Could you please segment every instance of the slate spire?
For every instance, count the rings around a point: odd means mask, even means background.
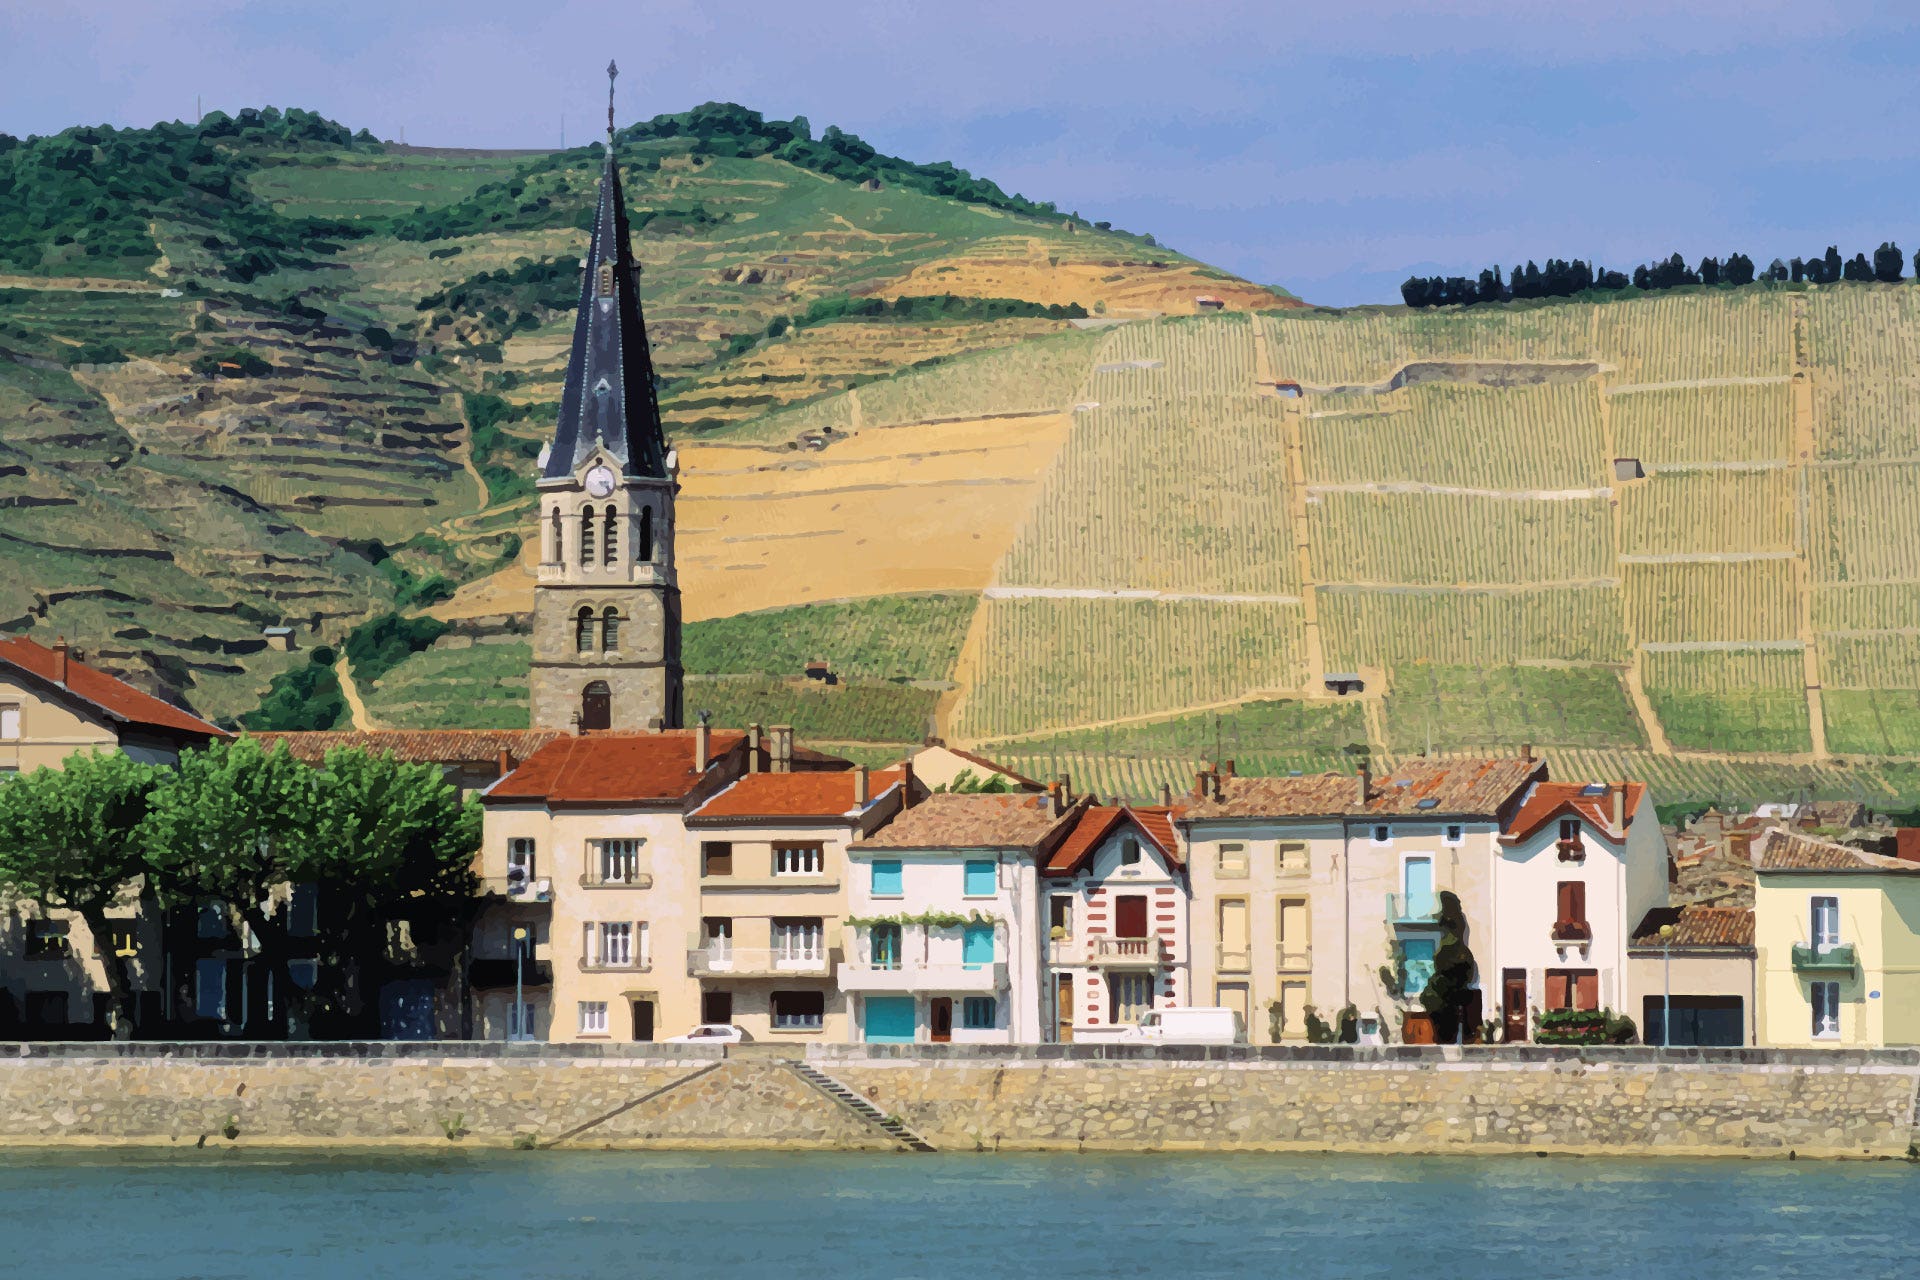
[[[638,270],[632,257],[629,226],[614,150],[613,84],[618,68],[610,61],[607,146],[557,426],[542,471],[542,480],[567,479],[596,446],[613,455],[626,478],[667,478],[666,448],[638,289]]]

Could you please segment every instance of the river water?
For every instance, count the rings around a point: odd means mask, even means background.
[[[1831,1277],[1852,1280],[1919,1273],[1920,1170],[1901,1164],[1478,1157],[1422,1158],[1272,1155],[931,1155],[562,1153],[310,1154],[199,1151],[0,1154],[0,1275],[26,1277],[368,1278],[770,1276],[825,1280],[930,1276],[1187,1277],[1595,1277]]]

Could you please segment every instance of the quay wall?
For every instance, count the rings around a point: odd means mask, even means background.
[[[788,1046],[524,1045],[403,1044],[0,1045],[0,1145],[427,1145],[898,1150],[898,1139],[807,1079],[797,1060],[860,1097],[938,1150],[1517,1152],[1901,1158],[1914,1142],[1920,1051],[1840,1051],[1353,1047],[1195,1049],[1098,1046]]]

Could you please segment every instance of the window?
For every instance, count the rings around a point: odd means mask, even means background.
[[[1276,849],[1277,868],[1282,875],[1303,875],[1309,870],[1309,847],[1305,842],[1289,841],[1278,842]]]
[[[1410,938],[1401,943],[1405,960],[1405,976],[1402,990],[1399,994],[1404,997],[1416,997],[1422,993],[1433,976],[1436,941],[1430,938]]]
[[[870,927],[869,935],[871,967],[875,969],[896,970],[901,967],[902,943],[902,930],[899,924],[877,924]]]
[[[771,994],[772,1027],[776,1030],[799,1031],[817,1031],[823,1028],[825,997],[822,991],[776,991]]]
[[[1813,896],[1810,901],[1810,941],[1816,952],[1825,952],[1840,945],[1840,923],[1838,898],[1833,896]]]
[[[652,561],[654,557],[652,516],[651,507],[643,507],[640,516],[640,526],[636,549],[636,559],[645,562]]]
[[[564,557],[564,541],[562,529],[562,520],[560,511],[556,508],[552,511],[550,520],[551,552],[549,559],[549,563],[559,563]]]
[[[619,632],[620,620],[616,610],[610,607],[603,611],[601,619],[601,648],[604,653],[618,653],[620,642]]]
[[[1572,939],[1585,940],[1591,937],[1586,918],[1585,887],[1583,882],[1557,882],[1557,914],[1553,933],[1556,939]]]
[[[1838,1039],[1840,1035],[1840,1023],[1839,986],[1838,982],[1818,981],[1810,984],[1812,1023],[1812,1036],[1816,1039]]]
[[[0,705],[0,740],[18,740],[21,736],[21,708],[16,704]]]
[[[996,862],[989,860],[967,860],[964,865],[964,895],[968,897],[993,897],[996,892]]]
[[[1216,861],[1216,874],[1222,878],[1245,878],[1249,872],[1249,867],[1246,846],[1241,843],[1223,843],[1218,846]]]
[[[731,918],[708,917],[702,919],[702,944],[710,968],[725,968],[731,966],[731,947],[733,931]]]
[[[631,884],[638,880],[639,852],[643,841],[636,839],[605,839],[590,841],[595,850],[593,866],[598,876],[598,884]]]
[[[1372,827],[1372,842],[1378,844],[1386,844],[1391,842],[1391,827],[1386,824],[1377,824]]]
[[[579,1019],[579,1032],[583,1035],[604,1035],[608,1033],[608,1003],[604,1001],[582,1001],[578,1003]]]
[[[577,653],[592,653],[594,637],[593,638],[594,620],[592,610],[588,607],[582,606],[576,616],[575,641]]]
[[[1580,823],[1578,819],[1567,818],[1560,820],[1559,829],[1559,841],[1567,843],[1577,843],[1581,840]]]
[[[733,851],[731,842],[707,841],[701,844],[702,862],[702,876],[710,878],[727,877],[732,875],[732,865]]]
[[[288,934],[293,937],[310,938],[317,935],[317,886],[309,883],[302,883],[291,886],[286,912]]]
[[[205,956],[196,961],[194,980],[195,1017],[224,1021],[226,1017],[226,986],[227,966],[225,960]]]
[[[591,507],[584,507],[580,513],[579,555],[582,566],[591,566],[595,561],[594,513]]]
[[[993,1030],[997,1024],[997,1000],[990,996],[970,996],[964,998],[962,1008],[962,1028],[968,1030]]]
[[[784,967],[816,967],[825,957],[823,921],[819,918],[796,918],[773,920],[772,935],[777,964]]]
[[[823,874],[824,868],[823,846],[816,844],[802,845],[775,845],[775,874],[785,876],[818,876]]]
[[[1550,1010],[1574,1009],[1590,1012],[1599,1008],[1597,971],[1591,970],[1549,970],[1545,974],[1545,1007]]]
[[[604,512],[605,527],[602,542],[602,563],[610,567],[615,563],[618,551],[618,516],[616,507],[609,503]]]
[[[535,874],[535,839],[525,837],[517,837],[508,839],[507,850],[507,891],[510,896],[521,896],[528,892]]]
[[[1303,969],[1309,967],[1311,958],[1308,905],[1308,899],[1301,897],[1283,897],[1278,900],[1277,913],[1277,968],[1284,970]]]
[[[1217,934],[1218,940],[1217,967],[1220,971],[1243,973],[1248,971],[1251,961],[1248,901],[1244,898],[1220,898],[1217,904]]]
[[[536,1036],[537,1019],[535,1006],[532,1002],[517,1003],[508,1001],[507,1036],[508,1040],[521,1041],[533,1040]]]
[[[1457,846],[1463,843],[1464,835],[1464,824],[1447,824],[1444,829],[1443,840],[1446,845]]]
[[[1050,932],[1057,931],[1061,937],[1071,937],[1073,929],[1073,896],[1064,894],[1057,894],[1049,897],[1049,922]]]
[[[586,953],[583,960],[586,967],[628,968],[633,965],[635,954],[634,945],[634,925],[629,922],[602,922],[597,925],[590,923],[584,925]]]
[[[1132,866],[1138,864],[1141,856],[1139,841],[1133,835],[1122,838],[1120,849],[1120,862],[1122,866]]]
[[[995,925],[985,922],[971,922],[964,927],[962,960],[964,968],[977,969],[992,964],[995,958]]]
[[[1153,990],[1153,975],[1141,973],[1114,973],[1109,979],[1110,1009],[1110,1021],[1116,1024],[1134,1024],[1152,1008]]]
[[[875,897],[903,897],[902,861],[894,859],[876,860],[872,863],[870,894]]]
[[[1433,916],[1438,911],[1434,891],[1433,862],[1431,856],[1409,856],[1402,863],[1402,886],[1404,897],[1404,913],[1409,918],[1421,918]]]
[[[25,949],[26,957],[32,959],[65,959],[71,955],[70,922],[65,920],[34,919],[28,922]]]

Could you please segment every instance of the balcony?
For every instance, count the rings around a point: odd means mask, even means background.
[[[1390,893],[1386,895],[1386,919],[1392,925],[1402,927],[1424,927],[1437,926],[1439,919],[1439,899],[1437,893],[1428,892],[1424,893],[1400,894]]]
[[[529,879],[521,876],[490,876],[480,878],[480,890],[483,896],[502,898],[509,901],[546,904],[552,901],[552,881],[546,878]]]
[[[920,992],[991,993],[1003,989],[1007,982],[1005,962],[981,964],[906,964],[891,966],[849,961],[841,965],[837,975],[841,990],[849,992],[872,993]]]
[[[1138,938],[1095,936],[1085,942],[1084,963],[1093,966],[1112,968],[1146,968],[1157,967],[1167,962],[1168,954],[1164,940],[1157,937]]]
[[[695,978],[718,978],[832,977],[835,967],[833,953],[823,948],[789,949],[768,948],[762,949],[732,947],[720,948],[709,946],[689,950],[687,954],[687,974]]]
[[[1590,925],[1584,920],[1562,921],[1554,922],[1551,928],[1551,939],[1557,943],[1576,943],[1583,944],[1590,943],[1592,939],[1592,931]]]
[[[1281,972],[1306,971],[1311,969],[1311,953],[1309,948],[1280,942],[1276,947],[1276,970]]]
[[[520,984],[526,987],[547,987],[552,982],[552,965],[548,960],[529,959],[517,967],[513,958],[475,958],[469,964],[469,983],[475,990],[495,990],[515,987],[517,970]]]
[[[1216,948],[1216,972],[1228,974],[1242,974],[1250,972],[1252,965],[1252,951],[1246,947],[1229,947],[1222,945]]]
[[[578,967],[581,973],[649,973],[652,969],[650,956],[636,956],[623,961],[611,961],[581,956]]]
[[[1832,944],[1820,947],[1795,944],[1791,951],[1792,968],[1797,972],[1808,973],[1851,973],[1858,967],[1854,944]]]
[[[1562,839],[1556,842],[1558,860],[1562,862],[1577,863],[1584,863],[1586,856],[1586,849],[1583,841]]]
[[[582,875],[579,879],[579,886],[584,889],[619,889],[644,890],[652,887],[653,879],[650,873],[640,872],[631,872],[623,876],[607,877],[590,872]]]

